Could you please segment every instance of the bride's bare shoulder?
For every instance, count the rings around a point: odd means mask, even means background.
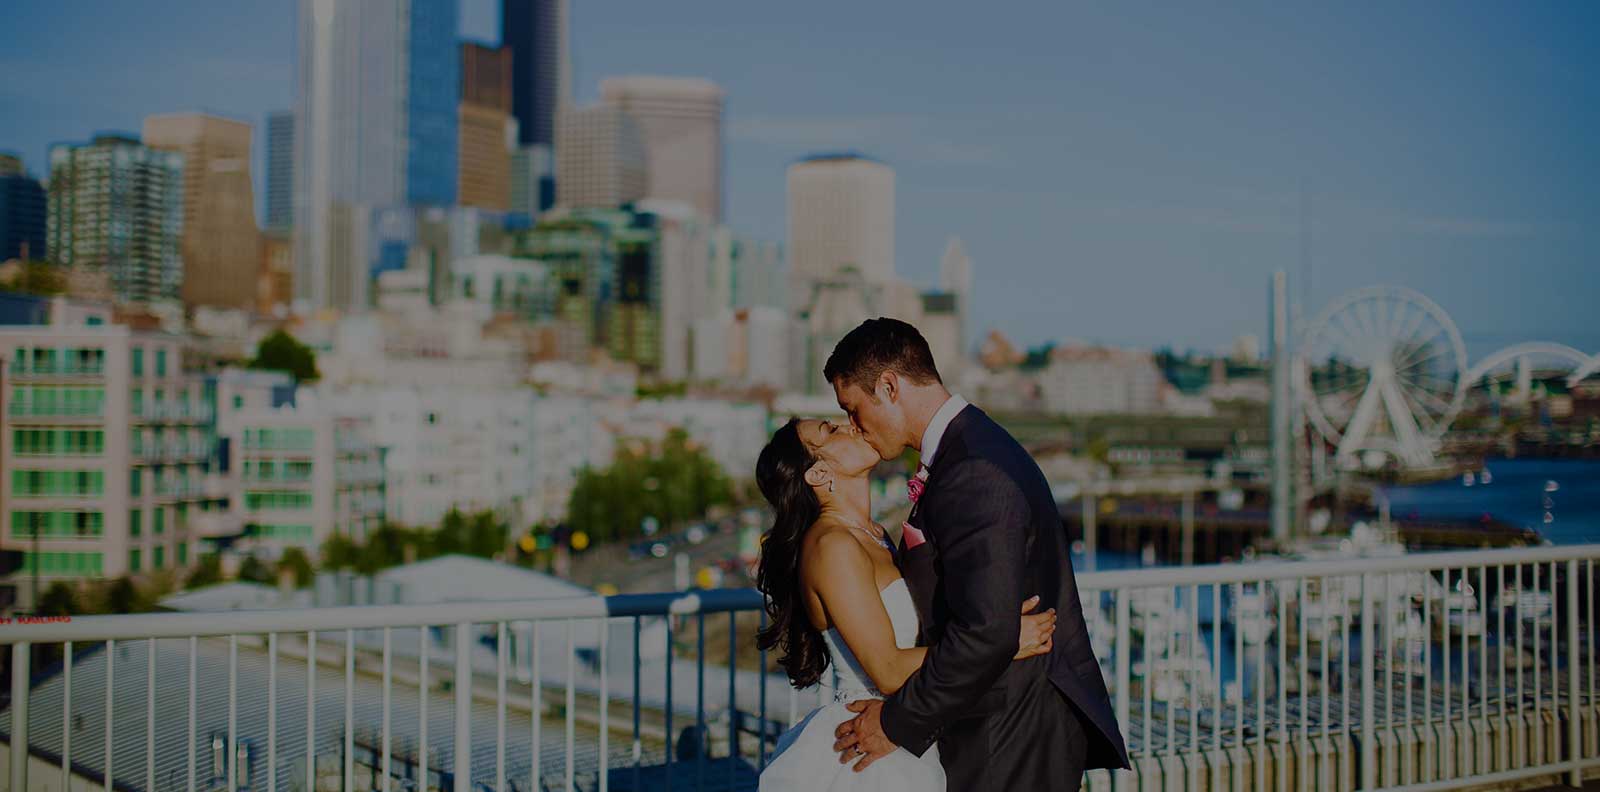
[[[867,552],[855,538],[850,526],[823,516],[809,528],[802,541],[800,562],[803,570],[816,568],[833,569],[841,562],[870,561]]]

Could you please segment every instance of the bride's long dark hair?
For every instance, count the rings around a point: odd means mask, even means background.
[[[821,503],[805,478],[805,473],[817,460],[798,434],[799,419],[792,419],[774,434],[757,459],[756,474],[757,485],[776,513],[773,526],[764,536],[757,576],[757,587],[765,596],[770,623],[758,633],[758,647],[763,650],[779,648],[778,661],[796,687],[803,688],[816,683],[830,662],[821,633],[811,624],[805,610],[800,579],[800,550],[805,534],[821,515]]]

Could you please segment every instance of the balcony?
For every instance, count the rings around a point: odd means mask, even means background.
[[[81,365],[61,363],[63,364],[30,366],[26,365],[14,365],[8,369],[8,375],[14,382],[74,382],[100,380],[105,376],[103,365]]]
[[[223,784],[265,788],[414,787],[521,789],[751,789],[780,732],[832,694],[826,685],[795,693],[784,678],[729,664],[754,637],[734,616],[759,610],[762,598],[753,591],[724,589],[676,594],[103,617],[0,626],[0,638],[12,643],[14,701],[0,716],[0,727],[12,741],[12,788],[26,788],[29,773],[46,773],[49,784],[66,768],[144,789]],[[1592,622],[1600,544],[1319,561],[1144,569],[1079,574],[1087,624],[1134,769],[1088,774],[1090,791],[1245,783],[1256,789],[1283,789],[1318,778],[1341,789],[1465,788],[1562,778],[1570,784],[1600,768],[1600,715]],[[66,669],[30,678],[28,644],[65,643]],[[707,652],[706,627],[727,634],[728,655]],[[66,740],[63,717],[83,722]],[[19,762],[29,744],[41,761]],[[104,765],[105,745],[115,745],[112,767]]]
[[[77,406],[55,405],[37,405],[14,401],[10,405],[9,413],[12,423],[29,423],[41,420],[53,423],[60,422],[101,422],[104,418],[104,405]]]
[[[136,416],[148,423],[208,423],[214,415],[212,408],[205,404],[186,405],[178,403],[147,402],[134,412]]]

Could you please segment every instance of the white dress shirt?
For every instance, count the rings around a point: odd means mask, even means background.
[[[944,433],[953,419],[968,405],[967,401],[958,395],[952,394],[934,414],[923,434],[919,455],[919,463],[927,467],[934,460],[936,451]]]

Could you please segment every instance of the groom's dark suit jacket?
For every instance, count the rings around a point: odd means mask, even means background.
[[[928,654],[922,667],[885,703],[881,721],[890,740],[920,757],[937,740],[952,790],[972,788],[1053,789],[1084,769],[1128,767],[1126,751],[1084,620],[1064,527],[1046,479],[1030,455],[1006,431],[976,407],[967,406],[949,424],[931,461],[925,490],[908,521],[926,535],[926,543],[907,550],[903,539],[898,564],[915,601]],[[1059,617],[1051,654],[1013,663],[1018,642],[1020,603],[1036,593],[1041,596],[1040,610],[1056,607]]]

